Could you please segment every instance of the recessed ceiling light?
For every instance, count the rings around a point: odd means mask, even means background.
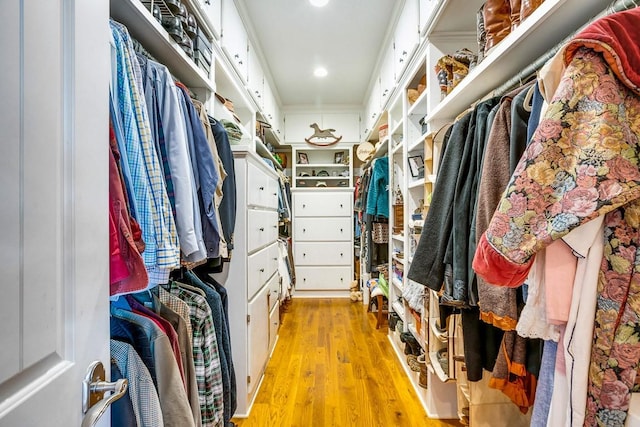
[[[309,0],[312,5],[318,7],[322,7],[328,4],[329,0]]]
[[[326,77],[328,74],[328,72],[326,68],[322,67],[317,67],[314,71],[314,76],[319,78]]]

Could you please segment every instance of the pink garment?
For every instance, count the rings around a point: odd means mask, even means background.
[[[110,215],[110,295],[114,296],[146,289],[149,281],[146,269],[135,240],[139,233],[138,229],[132,230],[132,222],[128,210],[122,182],[117,163],[116,154],[113,150],[109,150],[109,193]],[[110,128],[110,138],[113,143],[115,136]],[[140,243],[141,248],[145,246]]]
[[[557,325],[564,325],[568,321],[572,298],[573,287],[577,268],[577,259],[570,247],[561,239],[549,245],[546,249],[546,255],[544,272],[545,276],[546,307],[547,321],[552,324]]]

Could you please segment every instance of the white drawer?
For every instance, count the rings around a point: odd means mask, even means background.
[[[296,267],[296,289],[301,290],[349,290],[352,279],[351,266],[343,267]]]
[[[294,213],[295,217],[310,217],[327,216],[331,217],[346,216],[351,217],[353,214],[352,202],[353,194],[348,192],[338,192],[334,193],[330,192],[314,192],[316,193],[307,192],[301,193],[296,191],[293,196]]]
[[[278,185],[275,177],[270,176],[256,165],[250,162],[248,164],[248,176],[247,201],[248,205],[277,209],[278,205]]]
[[[325,217],[323,218],[295,218],[294,223],[294,235],[295,241],[352,241],[353,218],[349,217],[331,218]]]
[[[267,326],[269,321],[269,316],[267,296],[268,288],[265,286],[248,305],[248,312],[249,316],[248,323],[247,352],[249,363],[249,376],[251,377],[248,394],[252,394],[260,380],[268,359],[269,351],[269,332],[270,328]]]
[[[272,244],[272,245],[251,255],[248,257],[247,272],[247,277],[248,281],[247,285],[248,299],[252,298],[254,294],[258,291],[277,270],[277,261],[278,251],[277,244]]]
[[[248,252],[251,252],[277,240],[278,234],[278,215],[276,211],[270,211],[250,209],[248,212],[247,239],[248,237]]]
[[[269,281],[268,285],[269,289],[269,309],[272,310],[275,304],[279,301],[280,293],[280,275],[275,273]]]
[[[353,246],[351,242],[315,242],[311,243],[303,242],[296,242],[294,248],[294,258],[297,265],[313,265],[318,266],[323,265],[327,266],[334,265],[352,265],[352,258]]]
[[[279,302],[276,302],[276,305],[271,310],[269,318],[270,331],[269,332],[269,352],[271,352],[276,342],[277,337],[280,324],[279,307]]]

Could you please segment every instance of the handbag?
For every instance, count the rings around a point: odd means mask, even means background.
[[[372,239],[374,243],[380,244],[384,244],[388,243],[389,233],[388,224],[386,223],[374,222],[372,225]]]

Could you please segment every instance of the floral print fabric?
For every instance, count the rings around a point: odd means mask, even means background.
[[[515,271],[528,268],[535,253],[578,226],[605,214],[604,254],[598,280],[598,298],[590,370],[585,425],[624,426],[631,390],[636,390],[637,372],[640,362],[640,261],[640,199],[639,139],[640,131],[640,99],[617,79],[600,54],[586,48],[580,48],[568,66],[556,93],[528,148],[515,171],[492,220],[480,244],[474,260],[474,269],[490,283],[513,286],[504,272],[498,271],[498,266],[511,265]]]

